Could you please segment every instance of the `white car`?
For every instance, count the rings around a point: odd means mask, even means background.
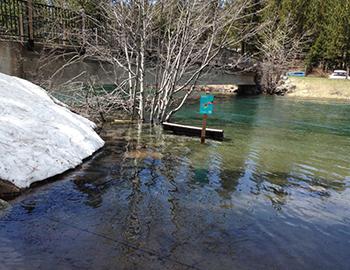
[[[347,71],[343,70],[334,70],[334,72],[328,77],[331,79],[350,79],[348,75]]]

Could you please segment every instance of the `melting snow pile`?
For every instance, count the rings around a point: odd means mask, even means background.
[[[31,183],[45,179],[61,173],[82,163],[83,159],[87,158],[104,145],[104,141],[94,132],[95,124],[85,118],[74,113],[63,107],[56,104],[43,89],[25,80],[0,73],[0,179],[9,181],[21,188],[29,187]]]

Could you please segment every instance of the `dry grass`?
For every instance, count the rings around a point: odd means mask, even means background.
[[[292,93],[288,94],[288,96],[302,97],[319,98],[345,99],[350,100],[350,80],[331,80],[327,78],[311,77],[307,77],[303,78],[291,78],[292,83],[296,85],[296,90]]]

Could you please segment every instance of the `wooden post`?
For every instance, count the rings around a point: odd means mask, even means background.
[[[204,144],[205,142],[206,133],[207,117],[208,117],[207,114],[204,114],[203,117],[202,127],[201,136],[201,144]]]
[[[33,49],[34,47],[34,36],[33,19],[33,2],[32,0],[28,0],[27,3],[28,21],[28,28],[29,38],[28,42],[29,48]]]

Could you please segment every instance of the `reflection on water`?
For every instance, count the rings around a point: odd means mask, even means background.
[[[350,177],[350,106],[340,103],[318,102],[288,99],[254,98],[218,101],[217,111],[209,120],[209,126],[225,128],[225,142],[208,141],[207,145],[200,145],[197,139],[174,136],[162,133],[161,129],[144,126],[109,126],[102,134],[107,142],[106,147],[79,169],[63,176],[61,180],[38,188],[14,201],[11,209],[0,217],[0,269],[248,269],[347,269],[350,243],[350,193],[349,189]],[[176,116],[176,121],[200,124],[200,116],[195,113],[198,105],[189,105]]]

